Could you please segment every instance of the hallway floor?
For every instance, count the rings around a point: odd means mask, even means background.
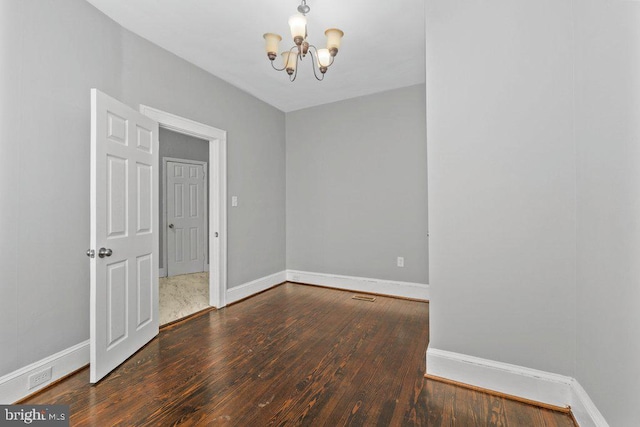
[[[169,277],[159,278],[159,318],[160,326],[172,322],[209,307],[209,272],[203,272]]]

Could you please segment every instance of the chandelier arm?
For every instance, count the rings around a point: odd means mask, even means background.
[[[273,69],[277,71],[284,71],[286,68],[286,64],[282,67],[284,68],[279,68],[275,67],[274,62],[275,61],[270,61]]]
[[[310,62],[312,66],[313,72],[315,77],[318,81],[322,81],[324,79],[325,75],[326,74],[322,73],[322,78],[318,77],[316,69],[316,63],[319,68],[319,63],[317,55],[317,48],[313,45],[309,45],[309,49],[311,52],[311,60]],[[314,56],[314,52],[315,50],[315,54]]]

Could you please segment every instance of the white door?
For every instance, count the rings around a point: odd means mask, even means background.
[[[91,247],[95,252],[91,262],[90,355],[90,381],[94,383],[98,381],[157,335],[159,330],[158,311],[158,204],[156,197],[158,193],[158,123],[97,90],[92,88],[91,143]]]
[[[167,272],[168,276],[200,272],[204,271],[205,257],[205,202],[204,192],[205,174],[203,165],[177,162],[167,162],[167,227],[168,261]]]

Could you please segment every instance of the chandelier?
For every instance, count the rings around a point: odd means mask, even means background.
[[[340,46],[341,40],[344,34],[341,30],[334,28],[328,29],[324,32],[327,37],[327,47],[318,49],[307,41],[307,25],[306,14],[310,12],[310,7],[306,4],[306,0],[301,0],[301,4],[297,8],[298,14],[292,16],[288,21],[295,46],[286,51],[282,52],[283,64],[283,68],[277,68],[274,64],[277,54],[279,43],[282,39],[280,35],[272,33],[267,33],[263,36],[266,42],[266,52],[273,68],[278,71],[286,70],[291,82],[297,78],[298,62],[302,61],[310,51],[311,62],[315,78],[320,81],[324,79],[325,73],[332,64]]]

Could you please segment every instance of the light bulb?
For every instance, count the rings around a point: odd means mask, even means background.
[[[291,16],[288,22],[291,30],[291,34],[296,44],[300,45],[306,36],[306,28],[307,22],[306,17],[300,14],[295,15]]]
[[[324,48],[323,49],[319,49],[317,52],[317,57],[319,66],[324,67],[328,67],[331,63],[331,55],[328,49]]]

